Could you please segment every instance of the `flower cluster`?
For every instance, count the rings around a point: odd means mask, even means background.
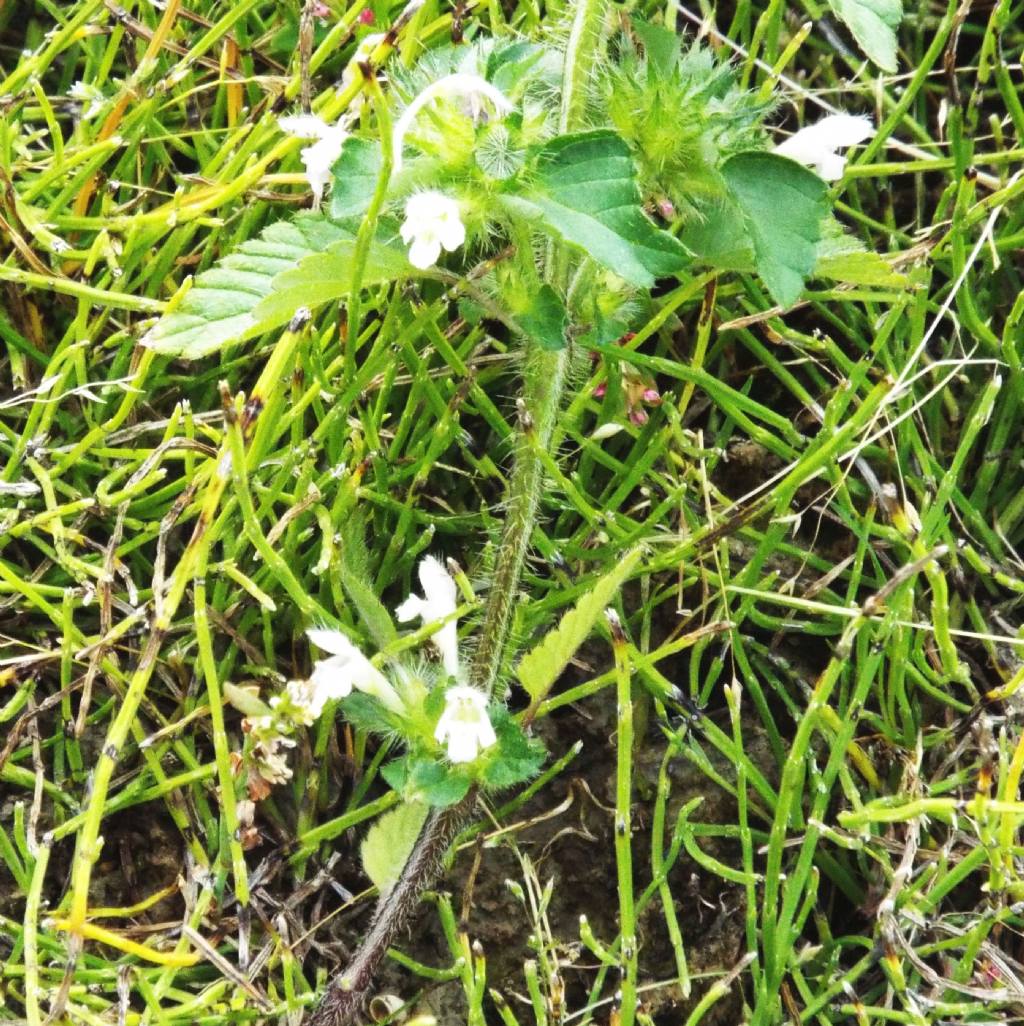
[[[470,764],[499,740],[488,712],[488,696],[464,682],[459,657],[457,628],[458,588],[443,563],[431,555],[420,561],[417,572],[423,594],[412,594],[396,609],[396,617],[402,624],[418,619],[433,632],[428,639],[440,658],[443,677],[434,686],[443,689],[443,704],[439,713],[427,714],[425,698],[431,692],[420,680],[424,673],[414,673],[407,667],[395,664],[390,680],[341,630],[314,627],[306,632],[311,643],[327,655],[315,661],[309,679],[290,681],[279,694],[271,698],[265,712],[247,716],[245,722],[255,774],[250,774],[249,791],[254,800],[266,796],[270,786],[284,782],[292,775],[286,759],[286,750],[296,745],[292,736],[298,728],[311,726],[323,713],[328,704],[358,692],[373,699],[385,719],[402,735],[437,743],[452,764]]]
[[[437,263],[442,251],[453,252],[465,243],[466,232],[457,198],[438,190],[412,192],[405,201],[404,221],[400,229],[401,238],[409,248],[409,261],[416,269],[425,270]],[[486,104],[501,117],[512,110],[512,104],[498,89],[477,74],[456,73],[441,78],[422,91],[411,101],[395,124],[392,139],[394,174],[402,170],[404,139],[425,107],[439,99],[455,99],[463,101],[473,122],[482,119]],[[318,207],[331,178],[332,170],[341,155],[344,142],[349,136],[350,119],[343,119],[332,126],[311,113],[280,118],[279,125],[285,132],[314,142],[300,151],[307,178]],[[350,85],[355,70],[385,38],[375,33],[363,39],[346,69],[342,84]]]

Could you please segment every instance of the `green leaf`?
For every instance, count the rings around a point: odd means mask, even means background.
[[[335,219],[362,218],[368,209],[378,183],[383,162],[379,143],[350,135],[344,140],[340,155],[332,170],[333,178],[331,201],[331,216]]]
[[[819,261],[814,271],[815,276],[851,284],[895,288],[906,288],[908,283],[906,277],[893,269],[883,256],[874,252],[854,252],[823,257]]]
[[[369,695],[358,691],[354,691],[341,701],[341,708],[347,720],[354,726],[364,731],[381,734],[391,734],[400,725],[388,712],[381,702]]]
[[[650,66],[656,71],[659,77],[668,77],[677,66],[680,58],[680,37],[674,32],[661,26],[655,25],[635,17],[631,22],[631,28],[641,43]]]
[[[313,308],[349,295],[356,242],[354,237],[338,240],[323,252],[307,256],[295,267],[281,273],[274,280],[272,290],[256,307],[252,314],[262,324],[281,324],[289,321],[299,307]],[[418,274],[408,261],[405,247],[394,237],[385,240],[384,228],[370,245],[362,279],[362,287],[367,287]]]
[[[681,240],[692,253],[697,261],[718,270],[729,271],[755,271],[755,255],[745,217],[738,204],[727,196],[718,202],[710,202],[701,209],[701,217],[692,219],[680,233]]]
[[[647,287],[657,278],[674,274],[687,264],[690,256],[676,238],[654,226],[643,211],[629,147],[614,131],[598,130],[559,137],[542,146],[533,162],[527,190],[523,194],[502,196],[502,201],[512,213],[543,222],[548,229],[630,283]]]
[[[482,773],[482,782],[488,789],[504,789],[532,778],[536,775],[543,763],[546,754],[543,744],[538,740],[529,738],[504,707],[490,709],[490,715],[498,740]]]
[[[530,293],[529,305],[524,309],[513,312],[519,325],[527,336],[535,340],[543,348],[550,351],[562,350],[566,344],[565,332],[568,324],[568,314],[562,299],[551,285],[546,283]]]
[[[409,802],[424,802],[433,807],[445,807],[456,803],[468,793],[471,783],[470,779],[459,770],[431,757],[416,757],[408,755],[391,762],[382,767],[381,773],[386,782]]]
[[[369,830],[360,848],[364,872],[382,894],[386,894],[396,883],[409,857],[428,814],[428,806],[417,802],[407,802],[381,816]]]
[[[861,48],[871,61],[884,71],[894,73],[898,68],[896,31],[900,24],[903,12],[901,0],[829,0],[830,6],[839,19],[845,23]]]
[[[405,793],[409,775],[409,756],[404,755],[384,765],[381,769],[381,775],[393,790],[401,794]]]
[[[854,236],[844,233],[842,226],[832,218],[828,218],[823,226],[823,237],[818,246],[814,276],[853,284],[894,288],[907,288],[907,278],[895,270],[881,254],[867,251],[863,243]]]
[[[523,41],[497,47],[488,55],[485,78],[507,96],[512,96],[521,91],[536,67],[543,59],[547,52],[544,46]]]
[[[333,222],[318,214],[301,214],[293,220],[275,223],[199,276],[177,309],[163,317],[142,339],[143,344],[160,352],[191,360],[213,353],[228,343],[248,339],[289,322],[299,307],[312,308],[348,293],[351,277],[351,256],[355,243],[355,228]],[[398,243],[379,237],[371,247],[363,285],[368,286],[415,273]]]
[[[775,303],[782,307],[791,306],[798,298],[816,263],[817,244],[821,236],[821,225],[828,212],[828,187],[817,175],[793,161],[771,153],[750,151],[737,154],[724,163],[722,172],[734,198],[745,216],[753,245],[756,267]]]
[[[366,543],[366,518],[357,510],[346,518],[339,554],[339,566],[341,583],[347,596],[355,607],[362,622],[366,627],[377,649],[384,650],[394,641],[397,635],[391,616],[379,598],[368,565],[369,548]]]
[[[269,226],[258,238],[249,240],[211,269],[200,274],[178,308],[161,319],[142,340],[145,345],[158,351],[188,359],[196,359],[213,352],[229,342],[252,337],[267,327],[259,324],[253,314],[258,303],[272,291],[274,278],[311,254],[321,252],[341,238],[354,238],[354,232],[334,224],[321,215],[301,215],[292,221],[279,222]],[[290,313],[278,323],[289,320]]]
[[[640,550],[635,550],[625,556],[613,570],[598,580],[562,618],[558,626],[546,635],[543,640],[522,659],[516,671],[519,680],[535,704],[543,699],[615,596],[618,590],[640,559]]]
[[[470,780],[458,770],[433,759],[412,759],[407,787],[414,794],[430,805],[436,807],[446,807],[459,801],[469,792]]]

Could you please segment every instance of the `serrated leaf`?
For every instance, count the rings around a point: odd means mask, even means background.
[[[360,848],[364,872],[382,894],[386,894],[398,880],[413,848],[428,814],[428,807],[421,803],[407,802],[381,816],[369,830]]]
[[[633,550],[611,572],[600,578],[562,618],[557,627],[546,635],[543,640],[522,659],[516,671],[516,676],[535,704],[542,700],[566,667],[569,661],[588,636],[640,558],[640,550]]]
[[[468,793],[471,783],[470,779],[454,766],[446,765],[434,758],[406,755],[383,766],[380,773],[388,784],[410,802],[423,802],[434,807],[445,807],[456,803]]]
[[[830,6],[839,19],[845,23],[861,48],[871,61],[884,71],[894,73],[898,68],[896,31],[900,24],[903,12],[901,0],[829,0]]]
[[[303,214],[290,221],[278,222],[268,227],[258,238],[247,241],[212,268],[200,274],[179,307],[159,320],[141,341],[156,351],[189,360],[209,355],[229,343],[248,339],[287,323],[301,305],[311,308],[347,294],[351,280],[351,256],[355,242],[355,227],[332,222],[320,214]],[[380,237],[372,243],[362,285],[367,286],[415,273],[398,242]]]
[[[482,782],[488,788],[497,790],[506,788],[530,779],[538,772],[543,763],[546,753],[543,745],[539,740],[528,737],[505,708],[496,708],[490,714],[498,741],[482,773]]]
[[[333,181],[331,197],[331,215],[334,219],[362,218],[369,207],[380,177],[383,162],[379,143],[350,135],[344,140],[339,157],[332,169]]]
[[[414,759],[410,761],[407,789],[410,793],[430,805],[436,807],[446,807],[459,801],[469,792],[470,780],[455,767],[446,765],[432,759]]]
[[[353,231],[334,224],[321,215],[301,215],[293,220],[271,224],[258,238],[247,241],[209,270],[200,274],[178,309],[162,318],[143,338],[143,344],[160,352],[188,359],[196,359],[215,351],[227,343],[251,337],[263,330],[252,313],[260,301],[272,291],[274,278],[311,254],[320,252],[339,239],[354,236]]]
[[[656,227],[644,213],[629,146],[615,133],[605,129],[558,137],[541,147],[532,163],[528,190],[522,194],[502,196],[503,203],[514,213],[541,221],[562,239],[585,252],[592,259],[634,285],[651,286],[656,278],[674,274],[688,264],[689,255],[678,239]]]
[[[736,154],[722,165],[722,172],[733,197],[745,216],[751,237],[757,270],[775,302],[782,307],[789,307],[798,299],[806,280],[814,270],[822,222],[828,213],[827,186],[821,178],[792,160],[768,152],[753,151]]]
[[[252,313],[260,324],[278,325],[288,322],[300,306],[313,308],[349,295],[356,241],[353,237],[338,240],[323,252],[307,256],[295,267],[281,273],[274,279],[270,293],[262,299]],[[367,287],[418,274],[408,261],[405,249],[396,238],[385,240],[378,232],[378,238],[370,245],[362,277],[362,287]]]

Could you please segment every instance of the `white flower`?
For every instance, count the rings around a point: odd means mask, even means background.
[[[408,198],[405,208],[405,219],[400,229],[402,240],[410,245],[409,260],[417,268],[426,269],[434,265],[440,256],[442,248],[451,253],[465,242],[465,228],[461,220],[458,203],[452,198],[440,192],[431,190],[413,194]]]
[[[800,130],[775,148],[775,153],[787,157],[812,168],[826,181],[835,181],[843,176],[847,159],[836,151],[860,143],[871,137],[875,130],[868,117],[843,114],[828,115],[814,124]]]
[[[496,743],[497,738],[487,712],[487,697],[480,691],[470,686],[454,686],[445,693],[446,704],[435,730],[435,739],[440,743],[447,743],[447,754],[452,763],[463,763],[473,761],[480,752]]]
[[[327,629],[311,629],[306,632],[309,639],[318,647],[330,653],[329,658],[316,662],[310,680],[315,696],[311,701],[311,708],[322,710],[327,701],[345,697],[355,688],[376,698],[391,711],[401,713],[404,708],[402,701],[386,678],[359,650],[345,635],[338,631]]]
[[[488,100],[498,114],[504,114],[512,110],[512,104],[494,85],[476,74],[466,73],[456,73],[444,77],[431,84],[414,98],[395,124],[393,131],[393,166],[396,173],[402,169],[402,147],[405,135],[421,110],[436,98],[444,96],[461,96],[468,99],[471,117],[478,118],[482,110],[482,99]]]
[[[318,689],[312,680],[294,680],[288,682],[284,694],[272,697],[269,704],[274,711],[303,726],[310,726],[321,714],[328,698],[324,688]]]
[[[340,122],[330,126],[320,118],[310,114],[282,117],[278,123],[282,130],[297,137],[317,140],[301,150],[301,157],[306,169],[306,176],[318,204],[321,200],[326,186],[330,179],[331,170],[341,153],[342,145],[350,133]]]
[[[405,623],[419,616],[425,624],[451,618],[431,638],[441,655],[444,667],[451,676],[457,676],[459,668],[457,633],[457,625],[453,615],[457,607],[457,591],[455,582],[441,562],[433,556],[427,556],[419,562],[418,575],[423,591],[423,597],[415,594],[409,596],[396,610],[398,621]]]

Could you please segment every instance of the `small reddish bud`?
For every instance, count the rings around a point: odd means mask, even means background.
[[[601,398],[605,396],[607,392],[607,383],[600,383],[594,390],[592,395],[596,398]]]
[[[375,24],[375,19],[374,12],[368,8],[364,8],[360,13],[358,19],[360,24],[365,25],[371,25]]]

